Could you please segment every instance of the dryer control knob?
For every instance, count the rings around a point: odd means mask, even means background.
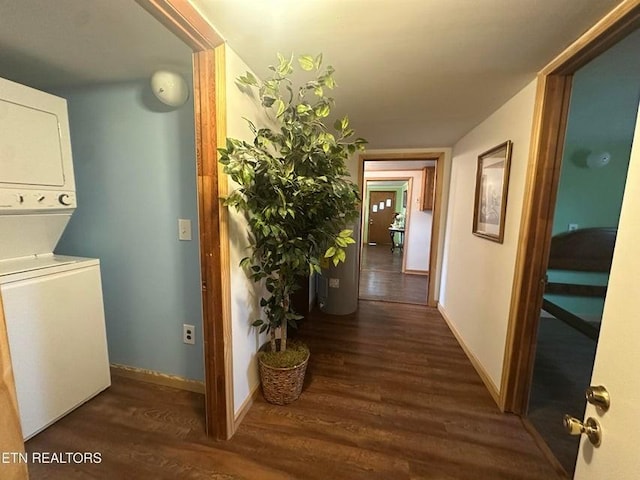
[[[16,197],[19,204],[25,203],[24,202],[24,196],[21,194],[17,194]]]
[[[59,201],[61,205],[67,206],[71,205],[71,202],[68,194],[60,194],[58,198]]]

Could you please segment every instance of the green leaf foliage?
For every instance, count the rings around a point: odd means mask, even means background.
[[[303,55],[298,58],[298,60],[299,64],[302,69],[306,71],[310,71],[314,69],[315,67],[315,62],[313,57],[309,55]]]
[[[312,56],[288,57],[278,54],[278,63],[269,67],[273,76],[261,81],[248,72],[237,80],[256,92],[263,109],[279,123],[276,128],[261,127],[249,123],[253,142],[228,138],[224,148],[219,149],[221,163],[225,172],[240,186],[225,199],[225,205],[236,209],[246,217],[250,232],[251,254],[240,262],[253,281],[263,281],[269,295],[259,301],[266,320],[256,320],[252,324],[262,332],[295,324],[301,317],[291,310],[289,298],[297,287],[298,279],[319,271],[330,262],[336,265],[346,259],[346,248],[355,242],[352,230],[345,227],[358,217],[359,189],[349,178],[346,162],[352,152],[363,149],[366,143],[363,139],[349,140],[353,133],[346,115],[334,124],[336,133],[330,133],[324,122],[334,108],[334,100],[325,94],[336,86],[332,66],[322,67],[322,55]],[[292,75],[297,79],[307,75],[312,78],[294,85]],[[296,66],[303,72],[296,74]]]

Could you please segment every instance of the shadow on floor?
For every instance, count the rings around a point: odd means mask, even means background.
[[[585,391],[590,382],[597,343],[556,318],[542,317],[539,325],[537,345],[528,416],[531,422],[570,476],[573,475],[579,446],[580,438],[571,436],[566,433],[562,424],[564,414],[568,414],[582,420],[586,406]]]

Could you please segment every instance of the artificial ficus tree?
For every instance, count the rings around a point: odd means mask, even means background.
[[[239,186],[226,199],[225,204],[235,208],[247,218],[252,252],[240,262],[248,271],[255,282],[264,280],[269,295],[260,300],[267,320],[257,319],[252,323],[262,331],[269,331],[272,352],[277,350],[276,331],[280,331],[280,350],[287,350],[287,325],[294,326],[301,317],[292,310],[290,300],[300,278],[321,270],[321,266],[331,261],[336,265],[346,259],[346,247],[355,242],[348,226],[358,215],[359,194],[357,186],[347,178],[349,174],[345,163],[350,154],[364,148],[365,140],[354,137],[347,116],[335,121],[331,130],[325,124],[335,102],[328,94],[335,86],[333,67],[322,68],[322,56],[299,56],[296,66],[313,77],[295,86],[292,80],[296,67],[293,57],[286,58],[278,54],[278,65],[269,67],[273,74],[262,82],[249,72],[236,80],[244,87],[257,90],[262,107],[276,120],[277,128],[259,127],[247,120],[254,138],[252,143],[228,137],[225,148],[219,149],[224,170]]]

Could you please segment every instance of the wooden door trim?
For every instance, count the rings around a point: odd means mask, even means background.
[[[429,272],[427,299],[427,306],[436,307],[438,302],[435,296],[435,275],[437,271],[438,259],[439,254],[438,249],[440,232],[441,212],[443,199],[444,179],[444,167],[445,152],[423,150],[425,151],[374,153],[361,153],[358,157],[358,180],[360,187],[360,192],[361,198],[363,198],[364,188],[364,165],[365,161],[387,161],[391,160],[404,161],[418,161],[431,160],[436,162],[436,184],[434,205],[432,215],[432,227],[430,247]],[[361,226],[363,221],[364,215],[361,209]]]
[[[220,170],[217,151],[218,140],[226,135],[226,115],[224,75],[224,47],[223,40],[200,13],[187,0],[136,0],[139,4],[193,49],[193,92],[195,120],[200,253],[202,283],[206,429],[209,436],[218,439],[226,439],[232,436],[236,426],[234,421],[232,354],[229,242],[227,208],[222,205],[221,197],[227,194],[227,177]]]
[[[190,4],[188,0],[136,0],[137,3],[152,15],[169,30],[177,36],[190,47],[194,52],[207,50],[211,50],[224,43],[223,39],[218,33],[199,12]]]
[[[535,355],[536,336],[544,278],[550,245],[554,209],[557,192],[571,88],[572,76],[577,70],[640,26],[640,0],[629,0],[623,2],[608,14],[557,57],[541,70],[538,76],[529,162],[525,186],[525,191],[508,326],[499,404],[502,410],[518,413],[526,413]]]
[[[24,444],[14,377],[9,349],[9,340],[1,293],[0,291],[0,404],[2,408],[0,412],[0,419],[2,426],[2,434],[0,438],[0,452],[14,452],[13,455],[26,453]],[[10,480],[28,480],[27,462],[12,461],[14,462],[3,462],[3,478]]]
[[[444,153],[440,153],[436,162],[436,179],[435,196],[432,214],[432,228],[430,246],[429,275],[428,284],[428,305],[432,307],[436,307],[438,303],[435,297],[435,277],[431,274],[440,273],[437,269],[438,261],[438,249],[440,233],[444,183],[444,171],[445,167],[444,162]]]
[[[540,75],[562,74],[560,75],[572,74],[618,42],[638,27],[638,19],[640,8],[640,0],[625,0],[600,20],[572,44],[555,58],[541,70]]]
[[[534,111],[533,143],[531,147],[521,228],[516,259],[514,284],[511,302],[505,356],[505,367],[501,381],[500,407],[504,410],[520,413],[525,411],[529,385],[529,378],[535,354],[535,338],[544,285],[542,281],[546,272],[546,259],[549,253],[553,210],[559,175],[571,80],[569,76],[554,75],[539,78]],[[515,319],[526,319],[526,321],[515,321]]]
[[[405,232],[403,241],[405,244],[409,237],[411,230],[411,220],[413,209],[409,207],[411,199],[413,195],[413,177],[408,177],[407,198],[407,203],[408,207],[406,208],[407,216],[405,219]],[[407,273],[406,263],[407,261],[407,256],[404,249],[404,243],[403,245],[402,273]],[[427,300],[428,298],[428,291],[427,293]]]

